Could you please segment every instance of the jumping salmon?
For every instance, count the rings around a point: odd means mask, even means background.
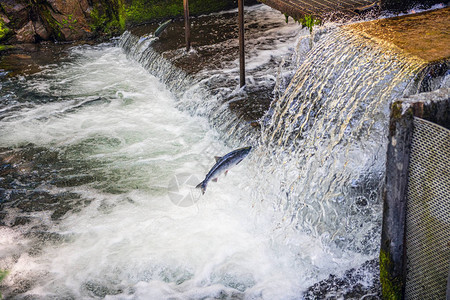
[[[218,177],[223,173],[227,174],[228,170],[234,166],[240,163],[249,153],[252,147],[245,147],[233,151],[227,154],[222,157],[215,157],[216,163],[207,174],[204,180],[195,187],[200,188],[204,194],[206,190],[208,182],[211,180],[216,182]]]
[[[172,21],[172,19],[170,19],[160,25],[155,31],[154,34],[155,37],[159,37],[163,31],[167,28]]]

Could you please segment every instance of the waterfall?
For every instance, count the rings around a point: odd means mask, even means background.
[[[290,83],[280,98],[274,100],[266,114],[260,121],[262,128],[258,133],[252,128],[250,133],[258,135],[255,168],[266,172],[256,172],[253,188],[254,199],[272,201],[276,210],[282,212],[278,226],[304,231],[321,239],[324,244],[341,249],[349,249],[365,253],[375,253],[379,246],[381,211],[380,197],[383,185],[386,143],[390,102],[395,98],[417,92],[419,88],[418,75],[425,67],[424,61],[402,54],[399,50],[350,30],[341,28],[329,28],[325,33],[321,32],[317,44],[303,57],[298,57],[306,52],[294,53],[292,59],[300,63]],[[132,59],[139,61],[150,71],[177,92],[183,107],[188,107],[195,114],[207,115],[213,126],[236,141],[249,140],[249,126],[240,120],[209,91],[214,91],[214,80],[207,77],[197,78],[200,83],[194,84],[195,78],[172,66],[151,48],[151,44],[125,32],[120,44]],[[301,35],[297,47],[305,45],[305,36]],[[192,101],[197,98],[203,101]]]
[[[267,183],[264,177],[256,179],[263,182],[255,197],[264,200],[269,194],[277,198],[277,206],[283,210],[285,223],[321,238],[325,244],[367,253],[375,253],[379,246],[381,211],[380,199],[384,180],[384,174],[390,102],[398,97],[417,92],[419,85],[416,78],[425,65],[421,60],[403,54],[388,45],[383,45],[349,30],[336,28],[322,37],[300,66],[282,97],[273,102],[264,120],[260,151],[271,155],[261,155],[260,167],[269,166],[269,171],[275,174],[276,180]]]
[[[156,38],[152,37],[148,38],[143,38],[133,35],[127,30],[121,37],[119,41],[119,46],[123,48],[129,58],[138,62],[153,75],[158,78],[176,95],[186,91],[187,87],[193,83],[191,77],[180,69],[173,67],[169,60],[165,59],[151,47]]]
[[[1,81],[0,96],[8,106],[0,117],[0,205],[0,270],[8,270],[8,275],[0,284],[4,298],[52,298],[165,299],[181,298],[300,299],[311,286],[333,274],[338,276],[363,264],[367,266],[345,289],[362,289],[361,295],[376,291],[376,263],[370,262],[376,257],[380,239],[381,205],[390,102],[395,98],[413,93],[420,89],[425,63],[390,46],[343,28],[330,27],[311,37],[308,30],[299,33],[285,27],[272,29],[265,43],[250,38],[251,52],[246,88],[238,88],[238,69],[231,54],[222,68],[190,73],[172,63],[174,55],[190,58],[179,48],[169,54],[157,51],[158,40],[124,33],[117,44],[73,47],[63,61],[46,67],[40,73]],[[203,196],[196,187],[214,163],[213,156],[227,154],[235,146],[253,145],[250,155],[216,183],[211,183]],[[256,31],[281,16],[266,18],[267,10],[252,19],[252,28]],[[179,197],[191,196],[189,206],[180,205]],[[255,113],[258,104],[265,107],[264,112]]]
[[[159,78],[178,99],[179,101],[177,105],[178,109],[189,112],[193,115],[200,115],[209,119],[211,124],[218,129],[224,139],[232,144],[231,136],[235,139],[250,142],[254,136],[255,129],[247,122],[242,122],[242,118],[233,113],[228,109],[228,104],[239,99],[243,99],[243,92],[235,88],[234,80],[229,78],[224,79],[223,74],[203,73],[193,75],[187,73],[181,69],[174,66],[169,60],[165,58],[152,47],[153,39],[143,39],[128,32],[124,33],[119,41],[119,46],[123,48],[126,53],[128,58],[138,62],[153,75]]]

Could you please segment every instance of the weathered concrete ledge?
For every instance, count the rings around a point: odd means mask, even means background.
[[[208,15],[192,18],[191,43],[193,51],[185,52],[184,29],[184,23],[180,20],[175,20],[151,46],[153,50],[170,63],[174,67],[195,78],[195,82],[200,82],[205,79],[214,78],[205,83],[212,94],[220,98],[223,103],[228,102],[227,107],[240,119],[254,126],[258,126],[257,120],[261,118],[270,106],[275,81],[267,78],[274,78],[282,60],[280,51],[277,55],[270,55],[270,59],[264,59],[255,69],[248,66],[247,75],[248,84],[243,93],[233,93],[239,83],[239,71],[238,60],[239,54],[237,11],[229,11],[218,15]],[[267,51],[280,45],[279,39],[294,46],[300,25],[291,23],[286,24],[285,19],[281,14],[262,5],[263,17],[257,13],[259,7],[247,8],[245,22],[246,56],[247,62],[258,56],[259,51]],[[147,24],[132,29],[131,33],[138,37],[144,37],[153,32],[157,28],[157,24]],[[259,20],[264,17],[264,21]]]
[[[312,1],[304,0],[258,0],[261,2],[297,20],[301,19],[307,15],[312,15],[318,17],[323,17],[330,14],[336,14],[342,17],[354,16],[361,12],[379,7],[378,2],[373,0],[342,0],[338,1],[316,0]]]
[[[412,92],[428,92],[439,88],[446,73],[450,68],[450,35],[448,27],[450,23],[450,7],[421,13],[367,22],[344,25],[343,28],[350,30],[386,47],[394,48],[396,52],[422,60],[425,66],[421,73],[416,77],[417,89]],[[187,55],[180,55],[180,51],[184,48],[183,31],[183,24],[179,22],[174,22],[161,38],[153,44],[153,48],[174,65],[189,74],[198,74],[207,70],[210,74],[214,74],[218,67],[227,67],[238,57],[237,24],[233,21],[236,13],[229,13],[233,16],[227,16],[231,21],[219,28],[212,26],[215,22],[214,18],[203,17],[196,20],[196,26],[202,30],[192,30],[192,42],[197,52],[192,52]],[[241,102],[230,105],[231,109],[244,116],[245,121],[255,120],[262,116],[269,107],[270,99],[261,95],[270,91],[265,87],[256,93],[250,93],[252,102],[247,100],[245,106],[234,105]],[[255,24],[247,20],[246,27],[246,44],[261,43],[265,31],[280,28],[282,25],[274,23]],[[147,34],[156,28],[155,24],[150,27],[137,28],[132,32],[138,36]],[[272,72],[274,65],[261,71],[259,75],[265,72]],[[271,44],[270,38],[266,43]],[[247,56],[252,54],[247,52]]]
[[[429,7],[434,4],[443,2],[439,0],[352,0],[337,0],[337,1],[321,0],[257,0],[271,7],[280,11],[286,15],[298,20],[308,15],[313,15],[313,16],[325,19],[331,19],[345,17],[352,17],[358,15],[363,15],[367,13],[378,13],[381,11],[388,11],[393,12],[406,11],[418,5],[425,7]]]
[[[410,91],[410,93],[423,92],[428,92],[442,87],[442,82],[450,67],[450,32],[448,26],[450,22],[450,7],[434,10],[419,13],[366,22],[357,23],[343,26],[343,28],[347,29],[392,50],[412,59],[418,60],[423,62],[424,68],[418,75],[415,80],[417,91]]]
[[[450,82],[449,86],[430,92],[417,94],[402,98],[397,100],[402,102],[404,112],[405,111],[412,108],[412,114],[417,117],[421,118],[440,125],[450,130]]]
[[[383,221],[382,238],[380,256],[380,279],[384,299],[402,299],[405,286],[406,265],[404,259],[405,248],[404,241],[406,214],[406,195],[408,180],[408,170],[413,127],[413,117],[420,117],[450,129],[450,91],[448,87],[449,83],[444,82],[445,76],[449,69],[450,55],[450,37],[448,25],[450,21],[450,7],[416,14],[348,25],[344,27],[380,44],[395,48],[397,52],[401,53],[406,56],[417,58],[424,62],[424,69],[418,76],[419,92],[434,91],[427,93],[421,93],[400,99],[392,104],[386,167],[386,186],[384,196]]]
[[[396,46],[404,52],[417,57],[429,63],[443,62],[450,59],[450,30],[449,26],[450,22],[450,7],[441,9],[397,17],[353,24],[344,27],[353,29],[364,34],[369,38],[378,39]]]

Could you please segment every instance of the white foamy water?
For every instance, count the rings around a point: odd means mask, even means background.
[[[296,299],[312,284],[328,276],[358,265],[367,258],[355,253],[333,251],[316,239],[293,229],[289,233],[277,226],[282,215],[268,196],[264,201],[252,198],[255,178],[266,173],[258,164],[264,151],[256,151],[216,183],[210,183],[204,197],[191,186],[199,182],[214,163],[213,155],[222,155],[232,150],[223,144],[204,119],[193,117],[176,109],[176,101],[160,82],[137,64],[129,61],[119,48],[105,45],[94,47],[81,47],[71,50],[70,62],[49,68],[42,73],[25,79],[20,86],[28,91],[27,105],[20,110],[8,112],[0,122],[0,145],[13,149],[38,149],[58,154],[56,160],[64,161],[50,172],[60,179],[89,178],[86,182],[65,186],[55,185],[49,180],[36,188],[51,194],[70,192],[86,200],[85,205],[73,207],[58,221],[53,221],[45,210],[29,212],[30,225],[0,228],[0,269],[10,271],[2,284],[4,296],[16,295],[19,299],[28,295],[33,299],[65,298],[84,299],[98,298],[115,299],[206,299],[231,297],[250,299]],[[194,204],[185,206],[174,205],[173,193],[186,195],[187,190]],[[31,232],[45,232],[56,236],[55,240],[22,235]],[[171,184],[175,178],[179,179],[180,191]],[[188,184],[182,184],[186,176],[191,176]]]

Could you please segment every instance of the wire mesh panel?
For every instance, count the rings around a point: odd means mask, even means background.
[[[449,272],[450,252],[450,130],[420,118],[414,118],[414,126],[410,158],[407,194],[406,227],[406,272],[405,299],[445,299],[447,280]]]

